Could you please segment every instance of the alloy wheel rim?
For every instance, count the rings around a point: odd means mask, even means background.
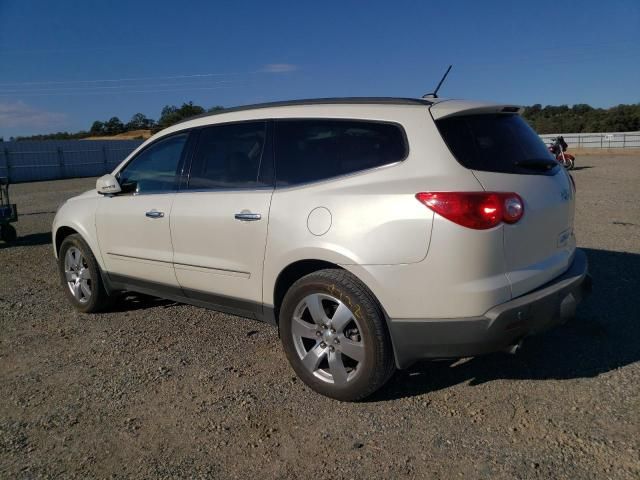
[[[353,381],[360,373],[362,364],[365,358],[365,347],[362,337],[362,331],[358,318],[346,304],[337,298],[324,293],[315,293],[307,296],[300,301],[294,311],[291,327],[294,345],[303,367],[317,378],[327,383],[342,386]]]
[[[70,247],[65,254],[64,268],[67,285],[71,293],[79,303],[86,303],[90,300],[92,292],[92,279],[88,264],[81,251],[75,247]]]

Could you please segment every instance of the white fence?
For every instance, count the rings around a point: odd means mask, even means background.
[[[598,133],[546,134],[540,136],[543,141],[548,144],[558,135],[562,135],[570,148],[640,148],[640,131],[634,132],[620,132]]]

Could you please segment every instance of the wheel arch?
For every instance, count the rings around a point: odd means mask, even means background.
[[[91,250],[101,270],[104,270],[105,267],[97,239],[97,238],[84,228],[84,225],[76,222],[66,222],[63,224],[54,223],[53,236],[53,245],[55,258],[58,258],[62,241],[70,235],[77,234],[81,237]]]
[[[77,228],[67,225],[61,225],[56,228],[53,234],[53,244],[55,257],[59,258],[60,249],[65,239],[71,235],[78,234],[89,248],[95,259],[98,264],[99,274],[102,280],[104,287],[109,295],[114,291],[102,264],[102,260],[99,249],[89,241],[88,236],[84,234],[81,228]]]
[[[274,284],[272,297],[273,305],[273,309],[276,325],[279,321],[279,310],[286,293],[296,281],[305,276],[320,270],[329,269],[337,269],[346,271],[358,280],[364,287],[368,289],[382,310],[387,320],[388,318],[384,307],[373,291],[362,278],[347,267],[341,265],[330,261],[317,259],[303,259],[294,261],[281,270],[277,277]]]
[[[54,253],[57,259],[59,254],[61,245],[65,238],[71,235],[75,234],[79,234],[79,232],[73,228],[68,226],[61,226],[57,228],[54,234]]]
[[[273,290],[273,308],[276,325],[279,323],[279,310],[286,293],[295,282],[301,278],[314,272],[325,269],[339,269],[344,270],[344,268],[335,263],[323,260],[315,259],[302,259],[291,263],[281,270],[276,279]]]

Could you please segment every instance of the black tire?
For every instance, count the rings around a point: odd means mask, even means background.
[[[100,268],[91,250],[88,245],[79,234],[72,234],[65,238],[62,242],[58,256],[58,268],[63,290],[66,296],[75,309],[84,313],[94,313],[105,309],[111,302],[111,298],[107,293],[102,280]],[[65,265],[65,261],[68,251],[73,248],[80,252],[83,266],[88,272],[90,283],[90,295],[81,300],[74,295],[67,279],[67,274]]]
[[[17,239],[17,234],[16,230],[14,226],[10,224],[2,224],[0,227],[0,238],[8,243],[13,242]]]
[[[383,312],[374,296],[365,285],[347,271],[338,269],[327,269],[312,273],[296,281],[287,292],[282,303],[279,316],[279,328],[284,349],[289,361],[299,378],[311,388],[320,394],[343,401],[357,401],[365,398],[383,386],[395,372],[395,366],[392,347]],[[341,365],[347,367],[347,362],[357,364],[348,368],[348,376],[340,385],[336,385],[331,374],[329,380],[318,378],[317,374],[324,375],[331,369],[328,365],[325,371],[316,366],[315,373],[305,366],[302,360],[305,352],[299,353],[301,344],[292,330],[295,315],[302,317],[300,304],[305,315],[311,315],[311,310],[306,311],[305,302],[307,298],[324,298],[320,302],[329,322],[334,320],[328,316],[336,314],[331,312],[331,300],[327,300],[326,296],[342,300],[336,305],[348,306],[353,315],[350,321],[351,328],[343,327],[345,332],[354,332],[353,326],[357,326],[357,345],[364,348],[363,360],[356,362],[341,350],[353,337],[341,337],[343,345],[339,345],[336,340],[326,340],[336,342],[334,355],[339,355]],[[309,345],[307,354],[312,350],[316,350],[326,344],[323,337],[314,338],[308,337],[306,341]],[[316,337],[324,330],[313,320],[308,323],[312,331],[317,328]],[[327,351],[327,366],[332,354]],[[336,336],[341,335],[330,328]]]

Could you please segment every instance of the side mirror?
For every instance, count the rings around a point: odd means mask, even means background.
[[[97,193],[101,194],[106,195],[116,194],[121,192],[121,188],[117,180],[114,176],[110,174],[106,174],[98,179],[96,182],[96,187]]]

